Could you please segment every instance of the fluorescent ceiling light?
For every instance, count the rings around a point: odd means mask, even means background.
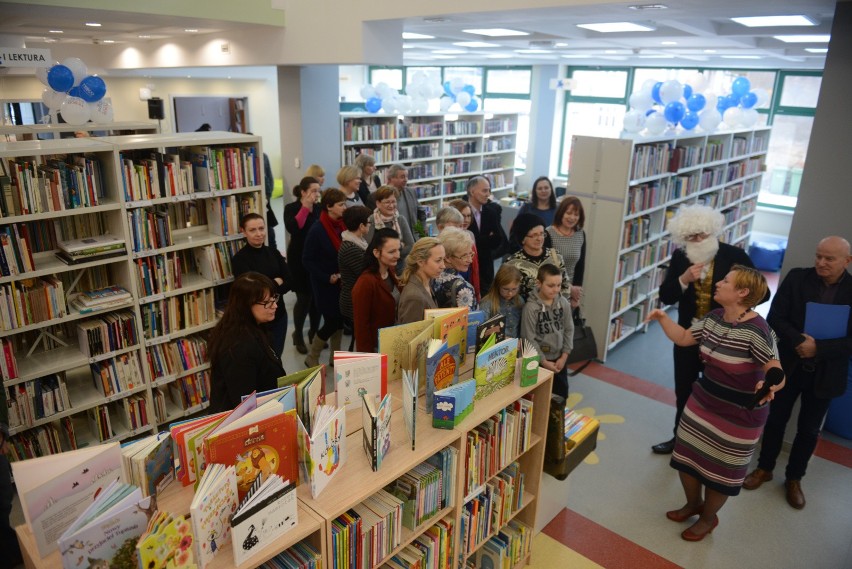
[[[744,17],[731,18],[732,21],[747,27],[766,27],[789,26],[815,26],[815,22],[803,15],[787,15],[783,16]]]
[[[560,56],[563,58],[570,59],[572,59],[589,58],[593,56],[586,54],[564,54]]]
[[[456,57],[451,55],[433,55],[432,58],[433,59],[445,60],[452,59],[456,59]]]
[[[422,39],[433,39],[436,37],[430,35],[414,33],[412,32],[402,32],[402,38],[407,40]]]
[[[116,42],[114,40],[110,40],[106,39],[108,40],[102,40],[102,43],[107,44],[112,44]]]
[[[464,50],[452,49],[442,49],[440,50],[434,50],[430,53],[438,55],[452,55],[463,54],[468,53]]]
[[[705,48],[704,53],[712,54],[713,53],[717,53],[717,50],[713,49],[706,49]]]
[[[826,34],[824,35],[775,35],[774,38],[786,43],[828,43],[830,40],[830,35]]]
[[[61,34],[65,32],[62,30],[49,30],[49,33],[56,34]]]
[[[469,29],[461,30],[465,33],[494,37],[521,36],[526,36],[530,34],[522,31],[502,28],[486,28],[482,29]]]
[[[139,39],[150,39],[151,37],[150,35],[142,34],[141,34],[137,36]]]
[[[553,53],[549,50],[539,49],[519,49],[514,51],[517,53],[524,54],[549,54]]]
[[[198,29],[188,28],[183,30],[186,32],[189,33],[194,33],[198,32]]]
[[[608,23],[577,24],[578,27],[602,33],[625,32],[630,32],[635,31],[639,32],[644,31],[653,31],[654,28],[629,22],[612,22]]]
[[[819,54],[823,54],[827,53],[828,49],[829,48],[805,48],[805,51],[812,53]]]
[[[491,59],[506,59],[516,57],[512,54],[508,54],[502,53],[504,54],[490,54],[485,56],[486,58]]]
[[[671,46],[677,45],[677,42],[675,41],[662,41],[660,45]]]
[[[721,58],[728,59],[762,59],[762,56],[752,55],[722,55]]]
[[[645,4],[643,5],[633,5],[629,6],[629,9],[636,10],[658,10],[667,9],[668,6],[661,4]]]
[[[568,47],[570,45],[567,43],[557,43],[553,46],[555,47],[560,48]]]
[[[657,54],[653,55],[639,55],[638,58],[643,59],[666,59],[673,58],[676,56],[669,54]]]
[[[88,22],[84,24],[86,25],[84,26],[93,27],[101,27],[101,24],[96,22]]]
[[[485,48],[500,47],[500,45],[492,43],[476,41],[465,41],[461,42],[455,42],[452,44],[461,47],[478,48]]]

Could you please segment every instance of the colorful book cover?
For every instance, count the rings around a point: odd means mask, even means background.
[[[433,395],[435,391],[443,389],[458,382],[460,362],[459,345],[448,346],[446,342],[435,339],[430,342],[426,357],[426,405],[427,409],[432,407]]]
[[[324,392],[325,386],[325,367],[323,364],[278,378],[278,386],[282,387],[295,384],[295,395],[297,412],[304,425],[310,430],[310,419],[317,406],[324,403],[325,396]]]
[[[210,464],[204,474],[190,506],[191,519],[199,568],[205,569],[219,550],[231,541],[231,530],[230,519],[236,510],[239,502],[238,497],[236,472],[234,465]]]
[[[231,519],[234,565],[242,565],[256,552],[262,550],[282,535],[296,526],[298,522],[297,500],[295,483],[282,480],[279,476],[274,475],[258,486],[254,492],[243,500]]]
[[[425,318],[434,317],[433,332],[433,337],[441,340],[447,343],[451,347],[456,345],[459,346],[460,364],[464,364],[467,351],[467,335],[468,315],[469,311],[468,307],[456,307],[458,308],[440,309],[429,309],[425,310]]]
[[[476,390],[476,381],[471,379],[435,392],[432,410],[434,428],[453,429],[470,414],[473,409]]]
[[[468,349],[472,349],[476,344],[478,328],[486,319],[484,311],[480,310],[470,311],[468,315],[467,340],[467,345]]]
[[[475,351],[478,354],[485,342],[489,339],[493,333],[496,337],[495,342],[498,343],[505,339],[505,315],[499,313],[494,315],[490,318],[484,321],[478,326],[476,334]]]
[[[188,516],[173,516],[166,512],[158,512],[149,525],[150,530],[139,540],[136,549],[140,569],[196,569],[194,550],[194,536]]]
[[[334,362],[337,397],[337,404],[339,408],[356,409],[360,407],[365,394],[377,395],[381,398],[387,394],[387,356],[383,354],[334,351]]]
[[[408,347],[411,341],[425,330],[432,330],[432,320],[430,319],[383,328],[379,330],[378,352],[388,356],[388,378],[391,382],[401,380],[403,371],[413,369],[416,363],[410,359]]]
[[[426,357],[430,345],[433,339],[433,328],[431,325],[411,339],[407,348],[410,365],[409,369],[417,372],[418,383],[417,388],[420,393],[425,392],[427,384],[426,363]]]
[[[531,343],[526,340],[520,340],[519,350],[521,363],[520,368],[520,383],[521,387],[527,387],[537,384],[540,364],[540,355],[535,347]]]
[[[517,357],[518,338],[509,338],[495,344],[496,337],[492,335],[475,358],[474,373],[474,378],[476,382],[476,400],[481,399],[512,383],[514,377]]]
[[[364,448],[370,460],[372,470],[377,471],[380,467],[384,457],[390,449],[391,438],[390,423],[392,411],[391,406],[391,394],[385,395],[380,401],[378,397],[368,394],[364,394],[362,408],[362,427]]]
[[[299,441],[301,456],[300,464],[304,479],[309,483],[312,497],[316,498],[340,470],[346,459],[346,447],[345,443],[346,435],[346,409],[321,404],[317,409],[313,419],[314,429],[310,434],[299,421]]]
[[[416,436],[416,423],[417,409],[418,387],[417,370],[404,370],[402,380],[402,406],[404,423],[406,427],[406,431],[411,442],[411,450],[415,450]]]

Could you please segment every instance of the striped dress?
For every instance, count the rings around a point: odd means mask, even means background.
[[[750,411],[746,407],[753,397],[756,383],[763,378],[763,364],[779,357],[774,333],[763,318],[758,316],[740,323],[728,323],[724,321],[722,308],[709,313],[706,318],[693,325],[690,331],[699,344],[700,356],[705,365],[703,376],[694,385],[677,429],[675,446],[671,461],[671,466],[698,479],[704,485],[723,494],[733,496],[739,493],[755,448],[769,414],[769,406],[765,404]]]

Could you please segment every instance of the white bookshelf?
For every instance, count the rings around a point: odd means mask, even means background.
[[[117,121],[115,122],[101,124],[89,122],[82,125],[73,125],[65,123],[28,125],[0,125],[0,139],[8,142],[32,140],[48,140],[65,138],[61,135],[71,135],[76,132],[84,132],[89,133],[93,136],[159,133],[158,123],[145,121]]]
[[[595,289],[587,294],[584,301],[585,317],[594,330],[601,359],[606,359],[607,352],[634,333],[645,329],[643,322],[647,313],[658,305],[658,290],[674,247],[667,229],[667,220],[683,205],[701,203],[719,210],[726,218],[721,241],[741,247],[747,246],[765,165],[770,127],[705,134],[687,133],[678,135],[613,139],[575,135],[572,148],[569,193],[583,199],[586,209],[587,257],[586,283]]]

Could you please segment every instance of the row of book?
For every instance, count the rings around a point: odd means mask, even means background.
[[[12,282],[0,285],[0,322],[3,330],[12,330],[41,322],[64,317],[68,312],[66,304],[64,286],[60,279],[52,275],[48,275],[27,281]]]
[[[135,389],[143,385],[144,381],[137,352],[134,351],[122,354],[106,360],[90,364],[93,386],[104,397],[111,397],[117,394]]]
[[[169,214],[167,206],[155,206],[130,210],[126,213],[131,235],[131,245],[134,252],[147,251],[172,245],[171,225],[169,219]]]
[[[104,197],[104,185],[102,180],[101,165],[99,160],[84,155],[70,156],[61,157],[35,158],[0,161],[0,190],[2,194],[0,201],[0,217],[46,213],[99,205]]]
[[[490,170],[502,168],[511,167],[504,164],[504,157],[498,156],[484,156],[482,159],[482,170]],[[462,191],[461,189],[456,191]]]
[[[73,422],[70,417],[64,417],[56,421],[21,432],[10,437],[8,444],[10,461],[15,462],[55,454],[66,451],[78,449]]]
[[[459,120],[455,121],[447,121],[447,136],[460,135],[476,135],[480,134],[482,130],[481,123],[478,121],[467,121]]]
[[[455,141],[446,143],[445,148],[445,155],[447,156],[469,154],[473,154],[478,152],[478,141],[474,140],[470,140],[468,141]],[[496,145],[497,141],[489,140],[489,145]]]
[[[260,161],[255,147],[190,147],[185,152],[192,164],[196,190],[201,192],[239,189],[258,185],[263,183]]]
[[[484,134],[495,134],[513,132],[517,130],[516,117],[508,117],[504,118],[498,118],[486,119],[484,122]]]
[[[634,180],[665,173],[669,171],[670,156],[672,149],[672,145],[668,143],[662,142],[661,143],[638,145],[634,148],[633,157],[631,161],[630,179]]]
[[[17,378],[19,373],[15,353],[15,348],[13,342],[8,338],[3,338],[0,342],[0,348],[2,348],[2,354],[0,354],[0,376],[3,381],[11,379]]]
[[[195,335],[148,347],[146,353],[150,376],[154,380],[169,376],[201,366],[208,363],[207,342],[204,337]]]
[[[453,565],[452,553],[453,545],[453,534],[454,522],[449,519],[443,519],[438,521],[400,551],[389,558],[384,565],[393,569],[452,569]]]
[[[483,150],[486,152],[492,152],[510,150],[514,150],[515,146],[515,141],[509,137],[499,137],[497,138],[490,138],[485,140]]]
[[[430,184],[420,184],[413,187],[414,191],[418,198],[428,198],[435,197],[440,195],[440,190],[438,184]]]
[[[62,412],[71,407],[67,389],[64,381],[63,374],[52,374],[29,381],[6,387],[6,402],[8,414],[8,426],[12,428],[32,426],[36,422]]]
[[[363,124],[363,119],[358,119],[358,121],[352,120],[344,120],[343,131],[343,138],[344,142],[375,140],[384,140],[397,138],[397,126],[396,122],[379,122],[371,124]]]
[[[532,528],[516,520],[512,520],[478,549],[475,556],[467,558],[465,569],[471,569],[487,567],[502,568],[518,566],[531,552],[533,533]]]
[[[618,317],[612,320],[610,324],[609,342],[614,342],[630,334],[643,325],[646,308],[646,301],[630,308]]]
[[[399,125],[399,138],[409,138],[438,137],[443,136],[444,128],[444,123],[440,121],[431,121],[428,119],[423,119],[427,122],[420,122],[416,119],[404,122]]]
[[[80,322],[76,326],[80,349],[83,354],[89,357],[96,356],[135,346],[139,343],[139,337],[136,325],[135,315],[130,311],[124,311],[114,312]]]
[[[187,376],[180,377],[168,384],[169,396],[171,400],[177,407],[183,411],[194,408],[209,402],[210,392],[210,370],[204,370]]]
[[[408,144],[400,144],[398,147],[398,160],[404,161],[407,160],[434,157],[440,157],[440,143],[436,142],[432,142],[430,143]]]
[[[394,162],[398,160],[394,150],[394,145],[390,144],[381,144],[374,148],[365,146],[347,147],[344,148],[344,164],[354,164],[358,155],[363,155],[372,157],[378,163],[383,163]]]
[[[214,322],[216,318],[215,299],[215,291],[211,289],[203,289],[182,294],[142,305],[141,312],[145,339],[151,339],[163,336],[192,327]]]
[[[240,233],[239,221],[241,217],[249,213],[261,213],[259,194],[251,194],[242,194],[238,196],[225,196],[207,200],[207,208],[208,230],[212,233],[223,236],[236,235]]]
[[[683,146],[677,146],[671,151],[668,172],[676,172],[683,168],[688,168],[699,165],[704,162],[705,147],[696,145],[687,145]]]
[[[661,180],[657,180],[637,185],[632,186],[628,189],[628,193],[626,211],[627,215],[638,213],[666,203],[671,199],[671,191],[673,183],[673,178],[666,178]]]
[[[259,569],[322,569],[322,556],[319,550],[307,541],[303,541],[293,545],[290,549],[286,550],[270,560],[261,565]]]
[[[85,291],[70,294],[69,307],[81,314],[85,314],[110,310],[114,308],[123,307],[132,301],[132,295],[128,290],[119,285],[108,285],[106,287]]]
[[[472,168],[472,160],[468,159],[456,159],[452,161],[446,160],[443,167],[445,177],[446,176],[462,174],[471,172]]]
[[[524,491],[524,476],[519,463],[513,462],[495,476],[490,479],[477,494],[465,502],[462,511],[460,532],[461,555],[470,555],[486,539],[506,524],[523,503]]]
[[[0,273],[5,276],[19,275],[36,269],[33,257],[33,251],[30,246],[29,231],[28,224],[14,224],[0,228]]]
[[[648,240],[650,236],[651,228],[651,216],[645,215],[625,221],[623,230],[621,246],[623,250]]]
[[[679,175],[674,178],[670,194],[670,199],[676,200],[684,198],[700,191],[702,180],[702,172],[697,170],[685,175]]]

